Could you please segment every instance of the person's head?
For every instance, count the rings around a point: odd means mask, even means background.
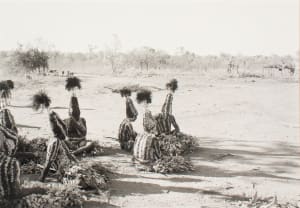
[[[131,90],[129,88],[125,87],[124,87],[121,89],[120,90],[121,97],[130,97],[131,95]]]
[[[144,89],[142,90],[140,90],[137,94],[136,99],[138,104],[143,104],[145,107],[152,102],[152,94],[150,90]]]
[[[73,117],[74,119],[78,121],[80,118],[80,110],[78,101],[77,97],[73,95],[71,98],[69,108],[69,116]]]
[[[172,93],[174,93],[178,88],[178,81],[175,79],[173,79],[169,81],[166,85],[167,90],[168,90]]]

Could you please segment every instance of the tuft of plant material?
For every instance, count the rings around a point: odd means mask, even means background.
[[[137,91],[136,99],[138,103],[142,103],[144,101],[148,103],[151,103],[152,101],[152,93],[151,91],[146,89],[144,89],[140,90],[138,93]]]
[[[76,89],[76,88],[81,89],[81,80],[75,76],[71,77],[70,77],[66,79],[66,82],[65,89],[69,91]]]
[[[0,90],[1,98],[9,98],[10,93],[10,89],[6,81],[2,81],[1,83],[0,81]]]
[[[38,110],[42,108],[43,110],[43,108],[47,108],[49,107],[51,103],[51,99],[45,91],[41,90],[40,91],[33,95],[32,100],[32,108],[37,111]]]
[[[190,161],[181,156],[164,156],[158,160],[153,164],[153,168],[154,172],[166,174],[167,173],[179,173],[193,170],[193,167]]]
[[[119,90],[119,91],[121,95],[121,97],[127,96],[125,95],[131,96],[131,89],[128,87],[124,87]]]
[[[0,84],[0,91],[8,90],[9,88],[6,82],[5,81],[1,81]]]
[[[9,89],[14,89],[14,82],[11,80],[6,80],[7,85]]]
[[[178,88],[178,81],[175,79],[171,79],[166,85],[166,87],[171,89],[173,92],[177,90]]]

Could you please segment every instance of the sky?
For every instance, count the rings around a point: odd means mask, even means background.
[[[121,51],[127,51],[138,47],[147,46],[164,50],[171,53],[176,51],[179,46],[202,55],[226,53],[234,54],[255,55],[261,54],[266,55],[276,54],[280,55],[295,54],[299,49],[299,0],[159,0],[33,0],[0,0],[0,50],[7,50],[16,48],[18,43],[25,44],[31,44],[50,45],[57,50],[66,51],[76,51],[87,52],[90,45],[95,46],[97,50],[101,50],[112,44],[112,36],[117,35],[121,43]]]

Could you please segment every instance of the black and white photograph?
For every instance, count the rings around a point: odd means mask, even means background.
[[[0,0],[0,208],[235,208],[300,208],[300,88],[299,84],[300,46],[300,0]]]

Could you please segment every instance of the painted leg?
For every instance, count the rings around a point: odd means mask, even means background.
[[[86,142],[86,144],[84,146],[80,147],[76,150],[74,151],[73,152],[74,155],[78,155],[84,152],[85,150],[86,152],[92,150],[94,148],[95,144],[94,142]]]
[[[61,143],[58,139],[52,139],[54,140],[50,141],[47,147],[47,152],[45,165],[41,175],[40,180],[41,182],[45,182],[44,181],[48,174],[51,166],[53,162],[57,160],[58,153],[59,149],[59,147]]]
[[[72,153],[71,152],[69,148],[65,142],[65,141],[62,140],[61,143],[62,147],[64,150],[67,156],[70,160],[75,162],[77,163],[79,162],[75,155]]]
[[[47,161],[45,166],[42,172],[41,176],[39,180],[42,182],[44,182],[46,177],[47,177],[48,174],[51,166],[52,165],[52,161]]]

